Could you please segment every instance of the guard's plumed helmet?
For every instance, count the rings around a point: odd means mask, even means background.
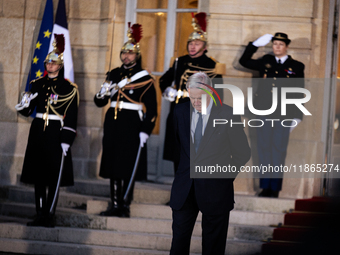
[[[121,54],[124,53],[135,53],[137,54],[137,58],[139,58],[140,54],[140,49],[139,42],[142,37],[142,26],[139,24],[138,23],[134,24],[130,27],[131,23],[129,21],[128,24],[128,32],[127,37],[128,35],[128,41],[124,43],[123,47],[121,49]]]
[[[53,45],[54,49],[47,55],[44,61],[45,65],[47,63],[53,63],[61,65],[65,64],[64,63],[63,58],[63,54],[65,47],[65,39],[63,34],[54,34],[54,38],[55,38],[52,45]]]
[[[205,12],[201,12],[194,15],[192,12],[192,25],[194,29],[194,31],[190,34],[187,42],[190,43],[191,41],[198,40],[202,41],[206,43],[207,43],[207,39],[206,26],[207,25],[206,18],[206,14]]]

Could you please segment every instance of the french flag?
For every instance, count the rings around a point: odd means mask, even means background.
[[[65,0],[59,0],[56,16],[52,34],[64,34],[65,40],[64,61],[64,78],[68,79],[72,82],[74,82],[74,74],[72,57],[70,39],[67,22],[66,15]],[[54,39],[50,41],[49,53],[53,50],[53,46],[52,44],[54,40]]]

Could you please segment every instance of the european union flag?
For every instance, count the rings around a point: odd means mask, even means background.
[[[46,3],[43,17],[37,41],[35,45],[35,49],[33,57],[29,74],[27,80],[25,91],[29,91],[31,89],[30,82],[38,78],[43,77],[45,69],[44,68],[44,61],[48,53],[50,41],[52,37],[53,21],[53,4],[52,0],[47,0]]]

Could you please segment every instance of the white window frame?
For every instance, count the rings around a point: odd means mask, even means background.
[[[137,0],[126,0],[126,13],[125,32],[128,28],[127,22],[131,22],[131,24],[137,23],[136,22],[137,13],[156,13],[160,12],[167,13],[166,37],[163,68],[164,72],[152,72],[153,75],[161,76],[169,68],[170,60],[174,53],[175,42],[176,22],[177,13],[186,12],[196,12],[199,10],[195,8],[180,9],[176,8],[178,0],[168,0],[168,9],[137,9]],[[124,41],[127,41],[129,39],[125,33]]]

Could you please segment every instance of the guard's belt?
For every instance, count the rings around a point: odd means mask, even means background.
[[[47,117],[47,120],[59,120],[61,122],[61,126],[63,126],[64,122],[63,124],[63,118],[58,116],[54,114],[50,114],[36,113],[36,118],[40,118],[46,120]]]
[[[143,120],[143,114],[142,110],[143,108],[142,104],[136,104],[127,102],[119,101],[118,104],[118,109],[122,109],[133,110],[138,111],[140,119]],[[112,101],[111,103],[111,107],[114,108],[116,107],[117,103],[116,101]]]

